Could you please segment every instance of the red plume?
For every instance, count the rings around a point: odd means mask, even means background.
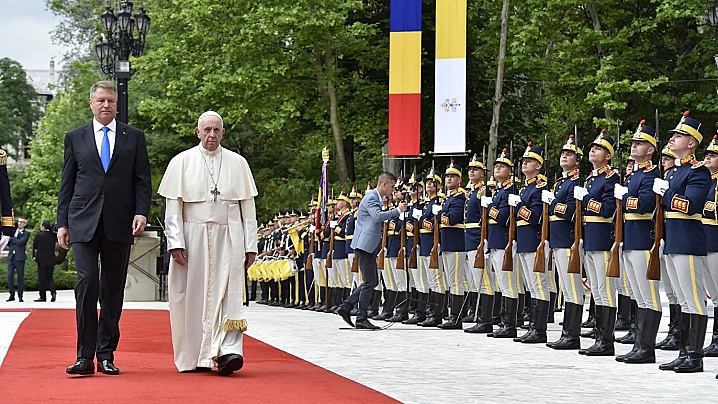
[[[690,112],[691,111],[685,111],[683,114],[684,117],[688,117]]]
[[[645,125],[646,123],[645,119],[643,119],[640,121],[640,125]]]

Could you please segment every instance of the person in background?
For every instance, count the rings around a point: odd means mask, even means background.
[[[56,289],[53,277],[54,268],[56,261],[55,252],[56,236],[51,230],[51,225],[49,221],[45,220],[41,223],[40,231],[35,237],[32,248],[32,260],[37,263],[39,298],[35,302],[46,302],[46,293],[49,287],[51,295],[51,302],[56,302]]]

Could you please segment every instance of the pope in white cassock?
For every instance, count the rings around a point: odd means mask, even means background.
[[[220,146],[224,131],[222,118],[217,112],[207,111],[200,116],[195,130],[200,140],[200,144],[175,156],[170,162],[157,192],[167,199],[165,220],[168,249],[173,257],[169,270],[169,303],[175,366],[181,372],[211,371],[216,365],[218,375],[229,375],[243,366],[243,333],[247,327],[243,312],[244,270],[254,261],[257,251],[257,225],[254,198],[258,193],[247,161],[240,155]]]

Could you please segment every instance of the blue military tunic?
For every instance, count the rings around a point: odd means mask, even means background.
[[[701,219],[701,215],[710,190],[711,176],[709,169],[700,162],[696,161],[693,154],[676,161],[676,166],[670,170],[667,179],[670,185],[663,196],[662,202],[665,208],[666,223],[665,225],[666,243],[663,254],[673,254],[707,256],[707,242]]]
[[[561,249],[570,248],[574,241],[574,224],[576,203],[573,194],[574,187],[580,185],[580,174],[578,169],[564,172],[562,178],[558,180],[554,187],[554,192],[555,198],[549,207],[549,211],[551,219],[549,231],[550,235],[550,248]]]
[[[505,249],[508,243],[508,239],[509,227],[508,229],[510,208],[508,201],[508,194],[517,194],[517,187],[510,179],[500,184],[492,198],[492,203],[488,206],[489,212],[489,228],[487,244],[487,249]]]
[[[334,231],[334,252],[332,256],[333,259],[345,259],[348,257],[346,249],[346,230],[345,226],[349,216],[350,216],[350,211],[345,211],[340,214],[339,218],[337,218],[337,225]]]
[[[547,185],[546,179],[539,175],[527,180],[519,193],[522,201],[516,206],[517,226],[517,245],[516,252],[521,253],[536,252],[541,236],[541,225],[543,205],[541,197],[541,193]]]
[[[331,219],[327,219],[326,223],[324,224],[322,232],[321,245],[321,256],[320,254],[321,259],[326,259],[328,254],[329,248],[331,231],[330,227],[330,223]]]
[[[408,253],[413,248],[414,244],[414,233],[416,224],[416,220],[412,217],[411,213],[414,208],[421,210],[421,205],[417,202],[413,202],[409,209],[407,211],[409,216],[405,219],[406,233],[406,252]]]
[[[622,201],[622,206],[624,213],[623,251],[638,250],[650,250],[654,242],[654,229],[655,225],[652,219],[656,204],[655,194],[652,190],[654,179],[660,177],[658,166],[653,165],[649,161],[639,165],[626,177],[625,184],[628,190]]]
[[[345,250],[347,255],[355,253],[351,245],[351,241],[353,237],[355,229],[356,219],[356,215],[357,209],[353,209],[348,216],[346,221],[345,228]]]
[[[614,195],[615,184],[619,182],[619,174],[608,165],[596,170],[593,170],[585,185],[589,193],[582,199],[582,204],[584,219],[583,235],[585,251],[609,251],[615,238],[612,218],[616,209],[616,201]]]
[[[395,258],[398,256],[398,252],[400,248],[400,233],[404,222],[397,218],[393,218],[388,223],[388,232],[387,249],[386,258]]]
[[[486,188],[481,182],[471,190],[466,198],[465,217],[465,251],[475,251],[480,243],[481,229],[481,220],[482,214],[480,200],[481,196],[484,196],[486,192]]]
[[[439,202],[438,197],[434,197],[426,203],[420,221],[421,225],[420,234],[420,256],[429,256],[433,247],[434,241],[433,233],[434,227],[434,216],[432,211],[432,207]]]
[[[716,205],[718,204],[718,194],[716,190],[718,183],[718,172],[711,175],[712,181],[710,191],[703,210],[703,218],[704,230],[706,235],[708,250],[709,253],[718,252],[718,217],[716,209]]]
[[[461,187],[450,192],[443,205],[440,214],[440,221],[441,225],[440,234],[440,243],[441,251],[454,252],[465,252],[464,231],[464,209],[466,201],[465,192]]]

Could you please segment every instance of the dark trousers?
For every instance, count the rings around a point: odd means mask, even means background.
[[[367,320],[367,310],[370,304],[373,291],[378,284],[377,267],[377,257],[376,253],[370,253],[359,249],[355,249],[355,255],[357,259],[358,266],[363,278],[363,283],[357,287],[344,303],[346,308],[350,310],[358,303],[359,312],[356,319],[358,321]]]
[[[38,278],[38,286],[39,290],[40,298],[44,300],[46,299],[46,291],[49,289],[53,297],[56,293],[56,289],[53,276],[54,270],[54,264],[39,264],[39,262],[37,266]]]
[[[21,298],[23,297],[24,284],[24,276],[25,260],[18,260],[14,258],[8,260],[8,285],[10,297],[13,297],[15,293],[14,280],[14,274],[17,273],[17,289],[18,297]]]
[[[123,303],[125,285],[131,245],[112,241],[106,238],[101,217],[98,226],[92,239],[88,242],[72,244],[77,274],[77,283],[75,287],[77,334],[77,358],[92,358],[96,356],[98,361],[107,360],[114,360],[113,354],[117,347],[120,336],[119,324]],[[98,297],[100,305],[100,313],[98,318],[97,309]]]

